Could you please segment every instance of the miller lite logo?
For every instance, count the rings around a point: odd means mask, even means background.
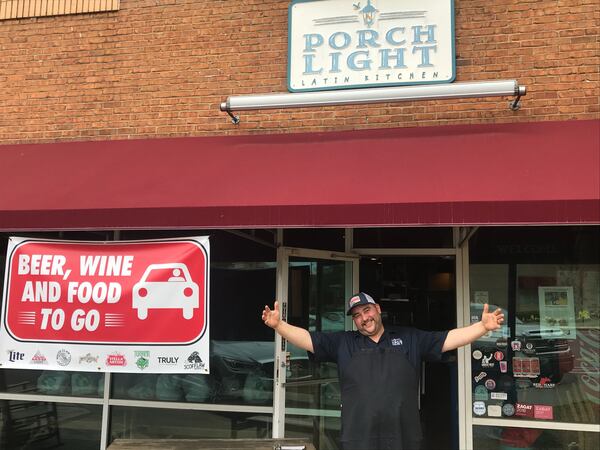
[[[9,350],[8,352],[9,356],[9,361],[12,362],[23,361],[24,359],[25,354],[21,352]]]

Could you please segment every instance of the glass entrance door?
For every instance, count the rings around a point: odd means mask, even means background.
[[[283,270],[278,275],[278,297],[281,304],[282,315],[291,324],[313,331],[335,332],[351,329],[351,322],[345,314],[345,300],[358,290],[358,256],[327,251],[291,248],[281,248],[279,256]],[[315,363],[309,360],[306,351],[276,338],[278,372],[276,376],[277,381],[274,393],[274,437],[310,437],[318,449],[325,450],[338,448],[336,443],[340,430],[340,392],[336,365],[331,363]]]
[[[455,257],[450,255],[443,256],[400,256],[362,257],[360,264],[360,290],[371,294],[381,306],[383,323],[386,328],[399,327],[412,327],[427,331],[440,331],[452,329],[457,326],[456,309],[456,270]],[[420,367],[416,368],[420,375],[419,391],[419,405],[423,435],[422,450],[458,449],[458,404],[457,351],[453,351],[445,353],[440,362],[422,362]]]

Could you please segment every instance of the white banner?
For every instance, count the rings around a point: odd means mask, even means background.
[[[11,237],[8,244],[0,330],[0,368],[109,372],[188,373],[209,373],[209,237],[196,237],[149,241],[60,241]]]

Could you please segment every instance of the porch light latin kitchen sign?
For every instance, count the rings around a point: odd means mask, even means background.
[[[354,88],[441,83],[454,81],[455,75],[454,28],[454,0],[299,0],[290,5],[289,14],[288,89],[293,92]]]
[[[200,237],[147,241],[61,241],[10,237],[7,254],[0,327],[0,368],[10,368],[118,372],[179,373],[209,373],[209,244],[208,237]]]

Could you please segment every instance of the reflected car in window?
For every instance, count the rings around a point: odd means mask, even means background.
[[[232,400],[252,404],[265,404],[271,402],[273,393],[274,346],[273,342],[255,341],[212,341],[211,364],[211,376],[214,386],[216,400]],[[288,382],[311,379],[308,363],[308,357],[305,351],[293,347],[290,351],[290,359],[287,371],[287,378]]]
[[[320,320],[318,320],[317,315],[313,313],[309,313],[309,331],[317,331],[328,332],[343,331],[345,328],[345,313],[342,311],[327,311],[320,314]]]
[[[500,308],[505,317],[505,324],[501,329],[487,334],[473,344],[473,348],[481,351],[483,355],[492,355],[498,350],[504,351],[508,363],[511,364],[511,357],[524,357],[539,358],[539,378],[546,378],[553,383],[559,383],[565,374],[571,372],[574,367],[574,358],[569,337],[559,326],[541,326],[538,320],[525,322],[515,317],[515,333],[511,336],[508,326],[510,322],[506,309]],[[471,304],[471,318],[480,317],[483,310],[483,304]],[[490,372],[490,368],[481,367],[479,361],[473,360],[472,364],[473,370],[484,369]],[[517,349],[513,349],[511,345],[513,338],[518,344]],[[506,348],[501,348],[497,345],[506,339]],[[495,305],[490,305],[488,310],[493,311],[499,307]],[[499,371],[499,364],[495,364],[491,371]],[[511,366],[508,372],[513,373],[513,369]]]

